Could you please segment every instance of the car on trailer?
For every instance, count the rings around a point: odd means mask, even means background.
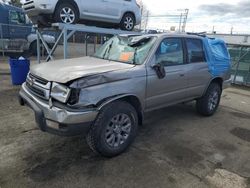
[[[44,26],[48,26],[48,23],[59,22],[70,24],[78,23],[81,20],[85,20],[95,22],[100,22],[114,25],[116,28],[117,24],[121,29],[130,31],[133,30],[134,26],[141,22],[141,10],[139,4],[134,0],[93,0],[74,0],[70,1],[62,0],[25,0],[23,3],[23,8],[30,18],[33,23]]]
[[[103,44],[93,56],[61,60],[45,63],[31,67],[26,83],[23,84],[19,94],[20,104],[29,106],[35,113],[35,119],[41,130],[54,134],[65,136],[77,135],[87,133],[87,142],[93,150],[105,156],[111,157],[122,153],[135,139],[138,128],[143,122],[144,114],[153,110],[180,103],[195,100],[197,110],[201,115],[210,116],[214,114],[218,107],[223,89],[230,85],[230,58],[225,43],[221,40],[193,34],[147,34],[139,36],[131,35],[116,35]]]
[[[37,47],[37,36],[31,22],[30,21],[21,8],[1,3],[0,2],[0,10],[1,14],[0,21],[0,52],[5,53],[12,57],[16,57],[17,56],[30,54],[31,55],[36,55]],[[42,34],[45,41],[51,49],[54,44],[55,42],[55,37],[47,33],[42,32]]]

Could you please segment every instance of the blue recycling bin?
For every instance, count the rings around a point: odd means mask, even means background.
[[[9,61],[11,72],[12,84],[15,85],[20,85],[25,82],[28,72],[29,72],[30,62],[28,59],[11,59],[10,57]]]

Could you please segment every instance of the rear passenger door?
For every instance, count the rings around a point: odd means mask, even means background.
[[[187,71],[188,84],[187,93],[187,97],[190,98],[195,98],[201,96],[207,85],[209,80],[210,80],[211,76],[209,72],[209,68],[207,63],[206,60],[204,48],[202,40],[199,38],[186,38],[185,41],[187,52],[188,67]]]
[[[185,59],[185,55],[183,45],[183,40],[180,38],[166,38],[162,40],[162,41],[156,51],[153,59],[150,66],[147,67],[147,78],[146,101],[146,110],[150,110],[155,109],[172,104],[174,104],[185,100],[186,96],[187,79],[186,76],[186,67],[187,65]],[[164,78],[160,79],[158,77],[155,70],[151,66],[158,63],[161,63],[164,67],[166,74]]]

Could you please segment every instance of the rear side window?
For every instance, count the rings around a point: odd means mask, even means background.
[[[205,62],[205,58],[203,48],[202,41],[199,39],[186,39],[187,49],[188,55],[188,59],[189,63]]]

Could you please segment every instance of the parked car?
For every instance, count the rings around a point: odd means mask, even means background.
[[[41,25],[48,25],[48,21],[51,22],[61,22],[69,24],[77,23],[81,20],[85,20],[96,21],[115,24],[116,25],[120,25],[121,29],[131,31],[135,25],[141,23],[141,14],[140,7],[135,0],[93,0],[95,1],[87,0],[75,0],[71,1],[53,0],[24,0],[23,8],[31,19],[33,23],[37,23]]]
[[[132,142],[136,136],[138,125],[143,123],[144,113],[171,105],[188,101],[195,100],[197,111],[204,116],[210,116],[214,114],[219,104],[222,90],[230,85],[230,58],[225,44],[222,40],[186,34],[148,34],[140,36],[125,35],[115,36],[106,42],[93,56],[71,59],[60,60],[49,63],[45,63],[31,67],[26,83],[23,84],[19,94],[21,106],[25,104],[35,111],[35,120],[42,131],[65,136],[87,133],[87,140],[90,147],[104,156],[115,156],[124,151]]]
[[[37,45],[37,36],[33,28],[32,29],[32,24],[25,14],[21,8],[16,7],[2,3],[0,3],[0,15],[1,13],[0,20],[0,52],[11,53],[16,53],[21,54],[28,51],[29,52],[34,55],[36,54]],[[43,37],[47,43],[51,48],[55,42],[55,37],[47,34],[43,34]]]

